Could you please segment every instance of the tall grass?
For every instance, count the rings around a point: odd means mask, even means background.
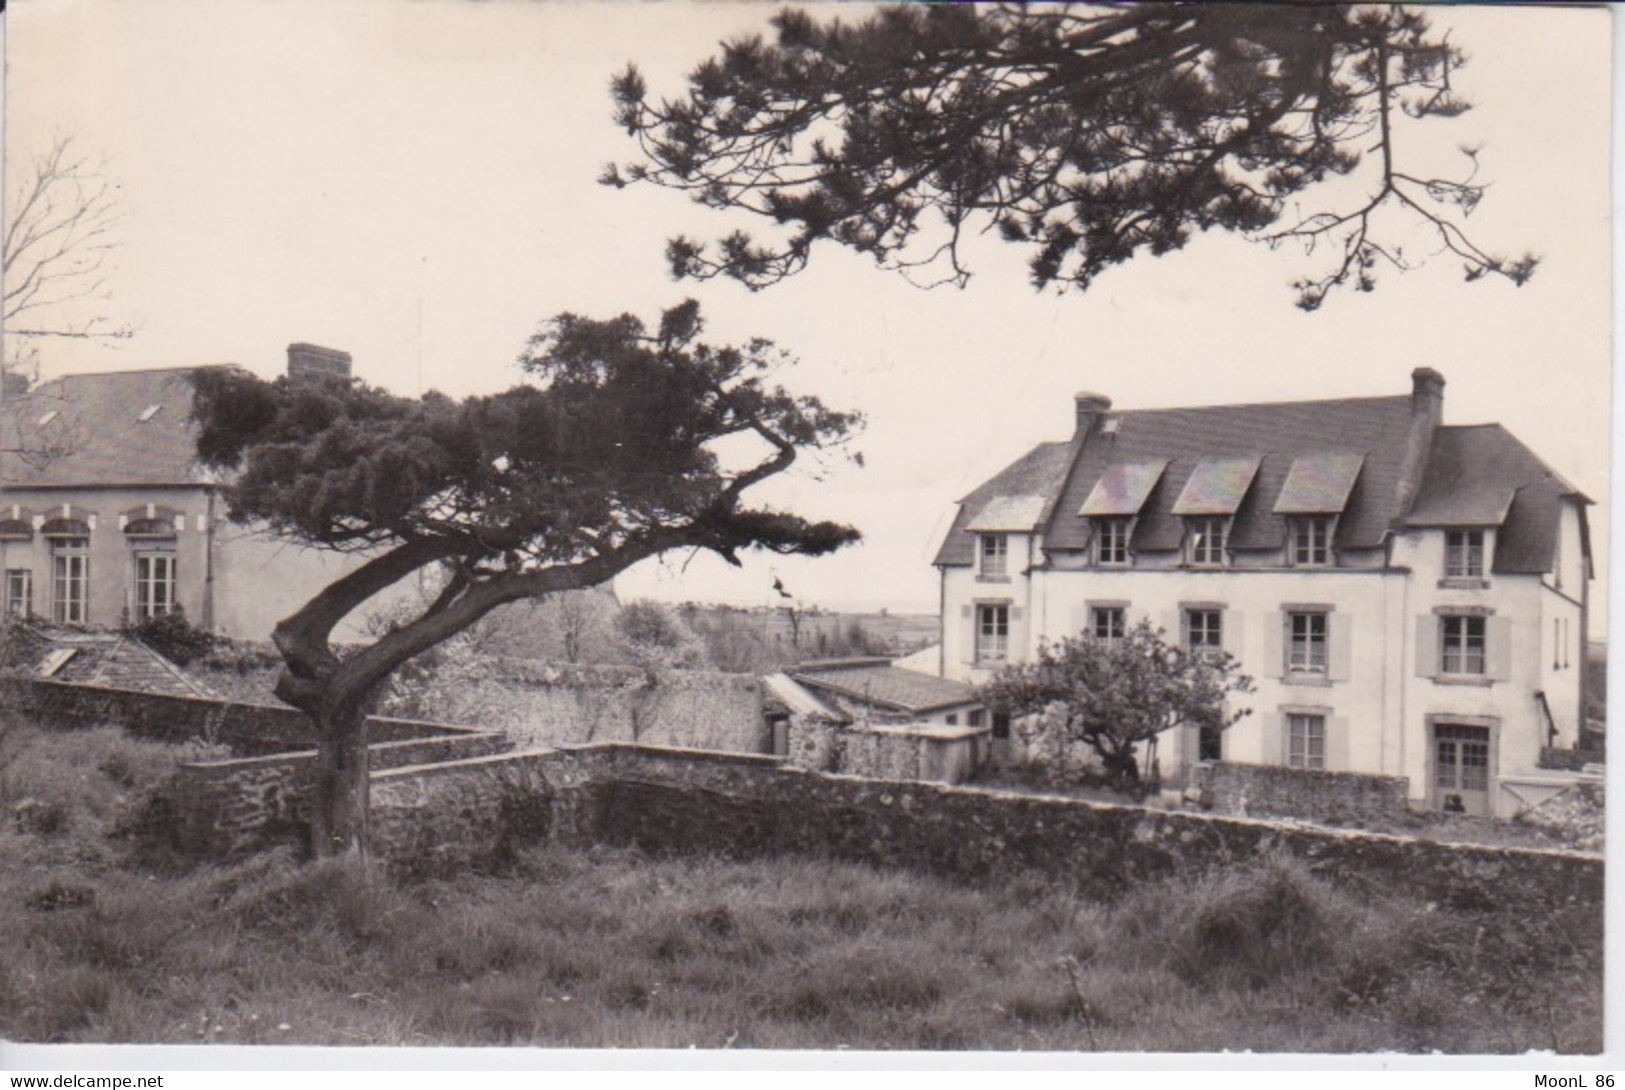
[[[1444,1051],[1599,1050],[1601,1046],[1601,921],[1580,910],[1540,920],[1512,920],[1487,898],[1428,905],[1397,891],[1346,891],[1287,858],[1268,857],[1133,887],[1108,904],[1036,880],[983,890],[911,874],[795,858],[743,864],[712,859],[652,860],[617,849],[520,851],[505,871],[402,884],[350,859],[303,865],[284,853],[266,854],[229,867],[156,875],[124,841],[108,838],[173,754],[107,734],[34,737],[24,760],[74,785],[62,830],[21,829],[9,816],[0,843],[0,1037],[37,1041],[508,1045],[611,1047],[1161,1050]]]

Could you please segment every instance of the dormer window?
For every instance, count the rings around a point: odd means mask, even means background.
[[[1287,563],[1299,567],[1329,567],[1333,561],[1332,543],[1338,515],[1346,510],[1363,467],[1364,455],[1351,453],[1302,454],[1295,458],[1274,507],[1274,513],[1288,519]]]
[[[980,535],[980,559],[979,574],[985,578],[1001,579],[1008,577],[1008,536],[1004,534],[989,534]]]
[[[1109,466],[1095,483],[1077,514],[1089,520],[1092,532],[1091,559],[1097,566],[1128,566],[1130,562],[1129,542],[1134,519],[1140,513],[1163,474],[1168,462],[1162,461],[1123,463]]]
[[[1331,547],[1335,518],[1328,515],[1297,517],[1290,522],[1291,531],[1289,554],[1291,563],[1298,567],[1315,567],[1328,566],[1331,562]]]
[[[1445,556],[1444,573],[1446,578],[1460,578],[1479,579],[1484,576],[1484,532],[1478,529],[1472,530],[1454,530],[1445,532]]]
[[[1200,517],[1186,519],[1186,560],[1191,566],[1206,567],[1219,567],[1225,563],[1228,532],[1228,520],[1220,517]]]
[[[1129,540],[1132,519],[1123,517],[1099,518],[1094,520],[1094,563],[1100,566],[1127,566],[1129,562]]]

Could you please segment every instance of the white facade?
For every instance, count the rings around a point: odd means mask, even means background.
[[[1106,637],[1147,617],[1170,642],[1221,647],[1236,657],[1257,691],[1231,700],[1250,713],[1203,749],[1195,731],[1159,739],[1159,764],[1168,779],[1201,758],[1408,777],[1413,804],[1510,816],[1519,806],[1501,782],[1537,774],[1542,746],[1574,748],[1579,741],[1589,570],[1583,497],[1566,488],[1509,515],[1519,482],[1506,482],[1506,501],[1453,503],[1437,482],[1458,477],[1394,456],[1386,472],[1411,475],[1395,503],[1417,498],[1416,513],[1441,512],[1451,525],[1408,525],[1404,506],[1375,520],[1370,505],[1392,492],[1378,460],[1367,455],[1368,494],[1339,502],[1364,504],[1365,523],[1379,527],[1380,538],[1329,542],[1323,552],[1299,551],[1304,519],[1287,518],[1277,547],[1203,550],[1196,533],[1226,531],[1197,519],[1173,517],[1174,499],[1151,493],[1130,530],[1158,547],[1118,551],[1117,530],[1103,536],[1097,524],[1083,548],[1069,507],[1089,486],[1078,478],[1097,444],[1102,435],[1083,414],[1064,472],[1054,472],[1045,513],[1019,529],[969,509],[1014,510],[997,478],[967,500],[954,532],[965,538],[939,555],[944,609],[941,666],[944,676],[980,684],[1006,663],[1032,661],[1043,641],[1089,633]],[[1224,522],[1226,529],[1276,502],[1262,471]],[[1464,524],[1479,509],[1498,510],[1513,541],[1498,542],[1503,524]],[[1051,548],[1045,531],[1071,534],[1070,548]],[[1472,442],[1517,443],[1499,432],[1469,436]],[[1496,489],[1479,481],[1480,494],[1500,496]]]

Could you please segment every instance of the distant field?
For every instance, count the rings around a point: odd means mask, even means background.
[[[935,614],[821,613],[801,617],[799,648],[814,658],[820,649],[837,646],[856,624],[871,636],[887,644],[898,654],[905,654],[937,641],[939,632],[939,620]],[[794,630],[787,614],[782,611],[739,613],[740,620],[759,630],[768,642],[785,647],[791,646]]]
[[[500,871],[403,885],[343,860],[304,867],[278,854],[223,868],[186,869],[140,848],[140,798],[177,754],[108,730],[49,736],[15,727],[0,730],[0,942],[0,1038],[24,1041],[629,1047],[1361,1052],[1393,1050],[1460,1053],[1600,1050],[1602,921],[1591,911],[1528,920],[1496,909],[1493,896],[1424,904],[1399,889],[1342,890],[1284,859],[1264,858],[1129,889],[1091,889],[1018,881],[984,889],[908,874],[798,858],[745,864],[710,858],[652,860],[626,850],[535,850]]]

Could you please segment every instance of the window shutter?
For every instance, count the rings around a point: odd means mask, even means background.
[[[1164,641],[1186,647],[1189,647],[1189,635],[1185,625],[1185,612],[1177,609],[1163,614],[1153,619],[1155,624],[1164,629]],[[1127,620],[1125,624],[1131,626],[1132,622]]]
[[[1438,618],[1429,613],[1417,616],[1415,653],[1416,657],[1416,675],[1420,677],[1434,678],[1438,676],[1440,665],[1440,651]]]
[[[1243,633],[1242,621],[1243,615],[1240,611],[1227,609],[1221,612],[1221,637],[1223,649],[1239,660],[1242,659]]]
[[[1351,771],[1349,752],[1350,747],[1349,722],[1347,717],[1338,716],[1328,718],[1326,726],[1326,736],[1325,766],[1327,771]]]
[[[1279,766],[1286,767],[1290,765],[1290,750],[1289,717],[1283,713],[1272,713],[1267,719],[1266,744],[1270,737],[1274,737],[1276,758]]]
[[[975,609],[973,605],[967,604],[961,608],[962,623],[960,627],[962,644],[959,657],[962,662],[968,664],[973,664],[976,659],[976,641],[977,637],[976,626]]]
[[[1492,681],[1510,681],[1512,658],[1513,627],[1509,618],[1492,616],[1486,619],[1486,674]]]
[[[1334,681],[1346,681],[1350,679],[1352,659],[1352,643],[1353,619],[1350,615],[1333,612],[1327,617],[1328,646],[1328,678]]]
[[[1285,676],[1285,662],[1284,635],[1287,618],[1285,612],[1273,616],[1266,625],[1264,659],[1260,673],[1264,676],[1280,678]]]
[[[1080,603],[1073,609],[1070,630],[1063,635],[1075,639],[1088,630],[1089,618],[1088,606]]]

